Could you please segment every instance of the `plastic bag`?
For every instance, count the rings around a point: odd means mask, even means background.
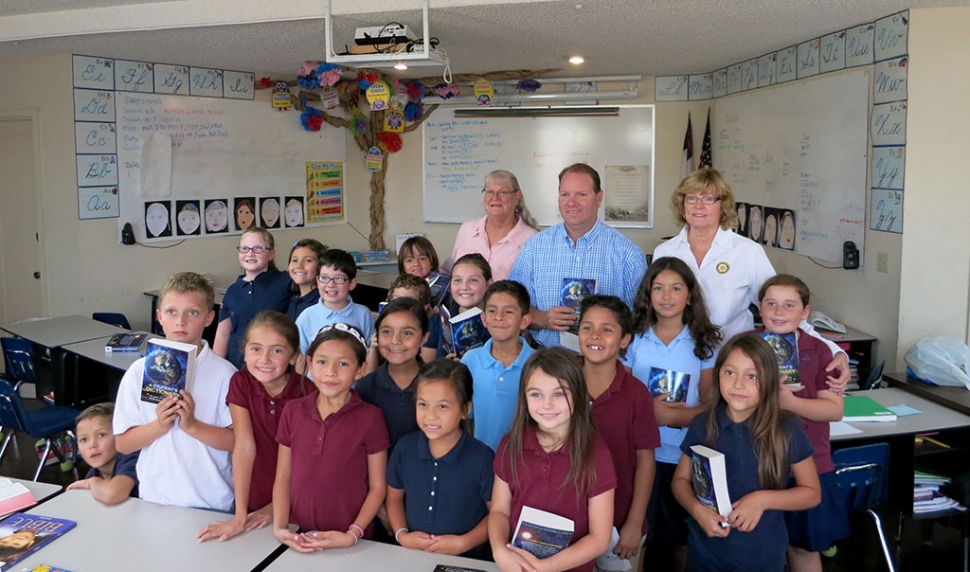
[[[961,341],[947,336],[921,338],[906,354],[904,360],[914,376],[926,381],[943,386],[965,387],[970,391],[970,347]]]

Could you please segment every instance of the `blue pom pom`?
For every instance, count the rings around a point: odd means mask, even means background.
[[[415,102],[411,102],[406,105],[404,109],[404,116],[407,121],[415,121],[421,118],[423,114],[423,110],[421,105]]]
[[[298,76],[298,84],[301,89],[309,90],[314,89],[319,86],[319,82],[315,76]]]

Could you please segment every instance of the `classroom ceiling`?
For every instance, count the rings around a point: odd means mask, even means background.
[[[589,0],[518,2],[511,0],[431,0],[430,31],[450,57],[452,73],[475,73],[498,70],[563,68],[559,76],[640,74],[651,76],[707,72],[908,8],[966,6],[968,0],[652,0]],[[303,60],[324,58],[324,0],[175,0],[148,2],[141,0],[0,0],[0,58],[70,53],[258,72],[275,76],[293,76]],[[376,26],[399,21],[421,34],[421,14],[417,0],[333,0],[335,46],[351,43],[357,26]],[[441,67],[413,68],[405,76],[439,74]],[[578,68],[565,62],[568,56],[579,53],[588,61]]]

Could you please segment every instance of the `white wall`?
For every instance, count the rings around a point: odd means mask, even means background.
[[[0,114],[17,109],[37,109],[40,117],[42,150],[41,211],[42,241],[46,259],[45,279],[50,315],[116,310],[127,314],[136,328],[148,327],[149,300],[141,292],[160,287],[167,277],[177,271],[192,270],[215,275],[219,285],[228,285],[238,272],[233,237],[187,241],[171,248],[159,249],[117,244],[117,220],[77,221],[70,55],[43,58],[0,60],[0,77],[5,77],[5,87],[0,92]],[[867,236],[866,269],[860,271],[824,270],[803,257],[778,251],[769,254],[778,271],[795,273],[805,278],[815,293],[817,307],[880,338],[880,355],[892,363],[896,346],[896,306],[898,302],[899,236],[872,232]],[[659,103],[656,115],[656,228],[625,231],[648,253],[665,237],[677,231],[668,207],[670,193],[679,181],[681,149],[688,111],[694,122],[695,150],[699,151],[709,102]],[[421,133],[419,129],[404,136],[403,150],[388,158],[385,243],[394,245],[394,233],[423,231],[437,246],[443,259],[450,251],[458,225],[422,223],[421,194]],[[350,223],[365,236],[369,233],[369,175],[363,168],[363,156],[348,133],[347,138],[347,181]],[[368,242],[348,225],[277,233],[278,256],[285,259],[291,243],[309,234],[329,245],[365,251]],[[889,253],[889,274],[875,273],[876,250]],[[639,85],[642,96],[636,103],[652,103],[653,79],[645,78]],[[961,300],[966,301],[966,283]]]
[[[970,284],[970,226],[966,222],[970,207],[970,195],[967,191],[965,138],[970,131],[970,114],[967,110],[970,76],[966,72],[966,56],[970,51],[970,8],[911,10],[909,45],[907,153],[904,199],[904,233],[902,243],[902,276],[900,285],[897,366],[903,368],[902,356],[920,338],[931,335],[947,335],[966,341],[968,324],[968,288]]]

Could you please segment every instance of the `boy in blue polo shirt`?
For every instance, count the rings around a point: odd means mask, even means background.
[[[92,405],[86,409],[77,417],[76,426],[79,452],[90,468],[85,478],[68,485],[67,490],[84,489],[90,490],[95,499],[107,505],[119,504],[130,496],[138,497],[138,481],[136,467],[139,456],[139,451],[129,454],[119,454],[116,448],[112,425],[114,404],[109,402]]]
[[[356,286],[357,265],[352,256],[344,250],[330,249],[320,257],[317,284],[320,294],[320,302],[304,310],[298,317],[296,322],[300,335],[301,352],[305,353],[321,328],[327,325],[339,322],[357,327],[362,332],[364,339],[369,342],[374,331],[374,318],[369,309],[362,305],[354,303],[349,294]]]
[[[485,310],[482,318],[492,338],[482,347],[470,350],[460,359],[471,371],[474,383],[472,416],[475,437],[495,450],[510,427],[516,411],[520,377],[524,363],[534,351],[520,335],[531,323],[530,306],[531,302],[527,289],[518,282],[503,280],[490,284],[484,296]]]

